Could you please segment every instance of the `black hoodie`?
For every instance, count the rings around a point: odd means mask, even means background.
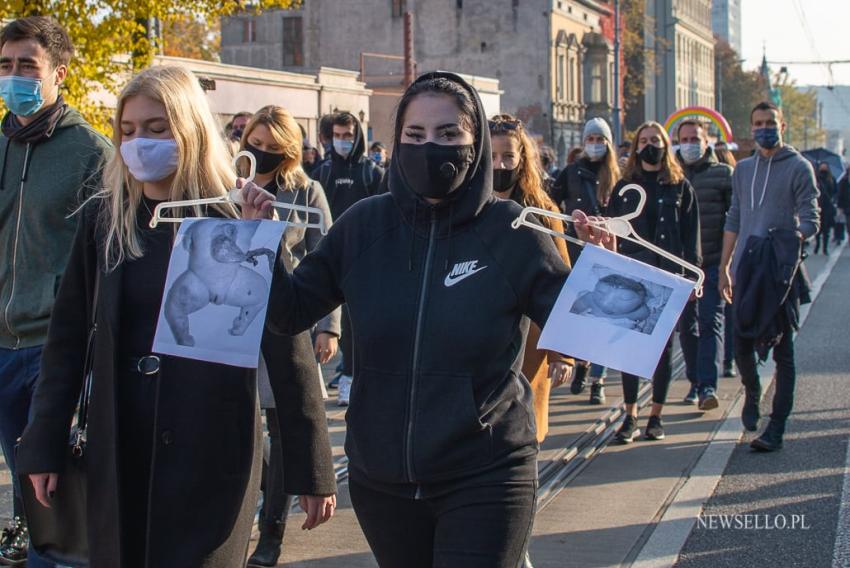
[[[528,382],[520,376],[523,338],[519,323],[525,314],[542,328],[569,272],[549,236],[525,227],[515,231],[509,226],[522,210],[515,202],[496,199],[492,192],[492,158],[487,120],[475,90],[455,74],[435,73],[419,78],[444,77],[458,83],[473,95],[483,132],[476,133],[474,161],[464,183],[443,202],[433,207],[406,186],[399,159],[392,160],[389,175],[389,193],[362,200],[337,222],[314,251],[306,256],[290,278],[283,272],[274,280],[269,309],[269,324],[274,330],[305,330],[344,301],[349,307],[353,327],[354,379],[348,412],[346,448],[352,477],[403,495],[432,495],[446,484],[484,472],[508,472],[507,462],[518,456],[532,468],[531,479],[536,476],[536,446],[533,407]],[[397,132],[394,148],[400,149]]]
[[[365,155],[366,142],[362,127],[359,121],[354,117],[355,128],[354,145],[348,156],[344,158],[337,154],[334,149],[329,152],[330,158],[323,161],[310,173],[311,177],[321,183],[327,197],[333,220],[335,221],[355,203],[367,197],[375,195],[381,192],[381,181],[384,175],[384,171]]]

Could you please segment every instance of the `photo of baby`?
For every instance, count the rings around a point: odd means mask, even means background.
[[[607,320],[608,324],[651,335],[673,291],[672,288],[638,278],[620,274],[603,265],[593,264],[592,273],[598,277],[592,288],[579,292],[570,309],[571,313],[583,316]]]

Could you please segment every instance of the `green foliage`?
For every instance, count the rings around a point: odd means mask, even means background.
[[[757,71],[744,71],[741,66],[741,61],[736,51],[726,41],[718,40],[715,46],[715,67],[718,71],[718,78],[720,82],[720,98],[717,102],[718,109],[731,125],[734,137],[738,139],[751,139],[750,124],[750,114],[753,107],[759,102],[767,99],[767,87],[763,78]]]
[[[212,29],[218,24],[219,18],[243,10],[244,3],[237,0],[4,0],[0,4],[0,21],[35,15],[52,15],[68,32],[76,48],[76,55],[71,64],[64,88],[65,99],[80,111],[91,124],[107,135],[111,132],[109,109],[90,95],[101,90],[117,94],[131,72],[146,68],[160,49],[157,39],[149,33],[148,24],[155,17],[168,26],[174,22],[198,22],[192,33],[201,33],[204,23]],[[304,0],[263,0],[262,9],[285,9],[298,7]],[[202,46],[196,46],[199,52],[203,58]]]
[[[796,147],[801,150],[824,146],[826,142],[826,132],[818,127],[818,103],[816,90],[810,89],[803,91],[798,88],[795,81],[789,78],[787,74],[778,74],[774,80],[774,86],[779,92],[782,102],[783,117],[787,125],[784,137],[785,142]]]

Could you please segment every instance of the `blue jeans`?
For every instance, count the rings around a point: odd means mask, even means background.
[[[589,377],[593,380],[605,379],[607,374],[606,371],[606,367],[593,363],[591,363],[589,371]]]
[[[31,400],[35,387],[36,380],[40,372],[42,348],[38,346],[19,350],[0,349],[0,444],[13,481],[13,515],[24,517],[20,494],[20,485],[16,473],[15,446],[28,421]],[[55,565],[41,559],[33,550],[28,553],[27,567],[32,568],[49,568]]]
[[[708,387],[716,390],[721,361],[724,338],[724,309],[725,303],[720,295],[718,288],[719,273],[718,266],[704,268],[706,278],[703,289],[703,296],[695,301],[687,303],[680,322],[680,341],[686,365],[686,374],[690,382],[698,387],[701,392]]]

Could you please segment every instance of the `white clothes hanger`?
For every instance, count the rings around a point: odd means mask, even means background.
[[[647,201],[646,191],[640,185],[632,183],[621,188],[619,192],[620,197],[630,190],[637,191],[639,195],[639,201],[634,211],[618,217],[607,218],[598,222],[590,222],[594,226],[605,230],[620,238],[633,242],[684,268],[697,276],[695,291],[697,297],[701,297],[706,274],[698,267],[682,259],[644,239],[636,233],[630,221],[641,214]],[[517,229],[521,226],[526,226],[549,235],[561,238],[582,246],[588,243],[569,235],[551,230],[541,225],[528,220],[529,214],[559,219],[568,222],[576,222],[572,216],[560,213],[533,207],[528,207],[523,209],[519,217],[512,222],[512,228]]]
[[[156,206],[149,224],[151,228],[155,228],[159,223],[181,223],[185,218],[181,217],[162,216],[162,212],[169,209],[199,205],[223,203],[242,204],[242,189],[233,188],[225,195],[209,198],[191,200],[173,201],[164,202]],[[327,234],[327,226],[324,213],[321,209],[305,206],[275,201],[270,205],[274,208],[308,213],[307,222],[286,221],[292,226],[319,229],[322,235]],[[248,159],[250,164],[250,171],[246,181],[252,181],[256,173],[256,159],[253,154],[247,151],[241,151],[235,155],[232,161],[234,168],[240,158],[244,157]],[[309,222],[310,215],[318,216],[318,222]]]

